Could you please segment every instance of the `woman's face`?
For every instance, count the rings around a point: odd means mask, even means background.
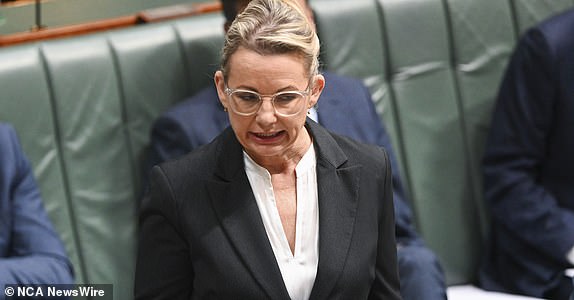
[[[317,101],[324,85],[324,78],[320,75],[315,76],[312,82],[309,77],[302,58],[295,54],[261,55],[253,51],[240,47],[230,58],[228,62],[228,77],[226,83],[220,70],[214,77],[221,104],[227,109],[231,125],[239,141],[247,153],[256,161],[267,158],[280,156],[289,157],[306,152],[309,138],[304,125],[308,111]],[[276,113],[270,97],[264,97],[260,107],[253,115],[245,116],[234,112],[230,104],[231,98],[226,91],[226,87],[233,90],[237,89],[253,91],[263,95],[270,95],[286,91],[307,91],[310,83],[314,82],[300,104],[300,109],[295,114],[288,116],[283,116]]]

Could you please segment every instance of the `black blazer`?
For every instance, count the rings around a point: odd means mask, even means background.
[[[321,94],[318,106],[318,115],[319,123],[333,133],[349,137],[361,142],[380,146],[385,148],[389,156],[393,171],[393,192],[396,228],[396,239],[399,244],[417,244],[423,246],[423,242],[414,227],[412,213],[401,182],[398,165],[392,150],[390,138],[377,113],[369,91],[362,81],[325,71],[323,75],[327,83]],[[180,102],[161,115],[155,122],[152,128],[150,150],[143,180],[147,181],[150,170],[155,165],[171,159],[178,158],[199,147],[210,142],[229,125],[228,117],[219,101],[215,85],[211,84],[193,96]]]
[[[136,299],[290,299],[268,239],[244,168],[242,149],[231,128],[227,129],[211,143],[177,160],[165,163],[153,169],[150,184],[150,191],[142,203],[135,288]],[[347,138],[330,133],[309,119],[306,125],[312,136],[316,152],[319,205],[319,266],[310,299],[400,299],[399,282],[397,269],[390,165],[386,152],[380,148],[357,143]]]

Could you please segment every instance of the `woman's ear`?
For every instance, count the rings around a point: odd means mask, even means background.
[[[221,70],[217,70],[214,76],[214,81],[217,91],[218,96],[221,103],[225,110],[227,110],[228,104],[227,99],[227,95],[225,91],[225,82],[224,78],[223,73]]]
[[[325,79],[323,75],[319,74],[314,76],[312,88],[310,98],[310,103],[309,107],[315,106],[316,105],[323,90],[325,86]]]

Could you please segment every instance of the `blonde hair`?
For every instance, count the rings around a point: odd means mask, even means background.
[[[228,79],[229,68],[228,64],[231,57],[240,46],[263,55],[295,53],[304,59],[310,78],[318,73],[319,64],[318,57],[320,49],[319,40],[313,27],[309,22],[301,7],[294,0],[253,0],[236,18],[227,32],[222,53],[221,68],[224,78]]]

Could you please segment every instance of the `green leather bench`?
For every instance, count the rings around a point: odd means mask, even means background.
[[[408,186],[419,229],[431,247],[437,252],[445,267],[449,284],[462,284],[474,279],[484,237],[488,234],[488,221],[482,196],[480,161],[489,124],[492,105],[508,58],[520,33],[546,16],[574,5],[574,1],[504,0],[368,0],[346,1],[344,5],[333,5],[330,0],[314,1],[324,54],[323,59],[328,68],[363,79],[369,85],[399,154],[403,177]]]
[[[212,74],[217,67],[222,38],[223,17],[219,14],[210,14],[190,18],[79,37],[4,48],[0,48],[0,120],[13,123],[33,164],[49,214],[66,245],[80,283],[114,283],[114,299],[131,299],[137,227],[137,199],[141,196],[143,167],[149,140],[149,129],[154,119],[168,107],[212,82]],[[488,220],[481,193],[480,160],[493,102],[501,75],[518,35],[526,28],[549,15],[574,5],[573,0],[310,0],[315,10],[322,46],[322,59],[327,68],[339,73],[362,78],[370,88],[377,106],[392,137],[415,214],[417,226],[431,248],[435,250],[444,265],[449,285],[473,283],[484,239],[488,233]]]

